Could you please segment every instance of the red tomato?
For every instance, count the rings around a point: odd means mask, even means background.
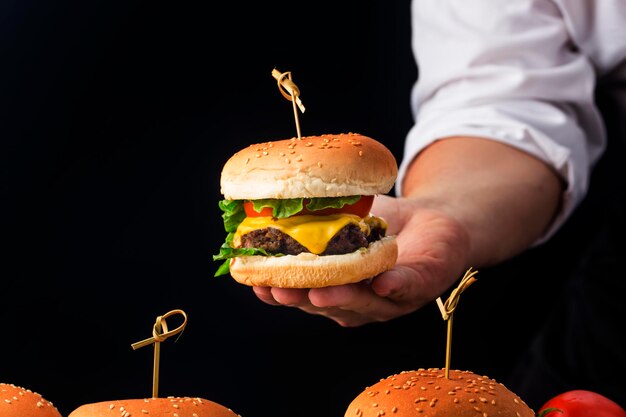
[[[295,215],[311,214],[316,215],[326,215],[342,213],[350,214],[354,214],[362,218],[368,216],[373,203],[374,196],[362,196],[356,203],[349,205],[344,205],[341,209],[333,208],[328,208],[314,211],[310,211],[306,209],[307,200],[304,201],[305,208]],[[260,212],[254,211],[253,203],[249,201],[244,201],[244,208],[245,212],[248,217],[269,217],[273,215],[272,209],[269,207],[264,207]]]
[[[249,201],[246,201],[243,203],[245,212],[247,217],[271,217],[273,214],[273,209],[270,207],[263,207],[260,213],[254,210],[253,203]]]
[[[543,411],[549,408],[559,409],[547,413],[542,417],[626,417],[626,411],[618,404],[612,400],[600,394],[591,391],[583,390],[573,390],[558,395],[548,400],[540,409],[537,415],[541,416]]]

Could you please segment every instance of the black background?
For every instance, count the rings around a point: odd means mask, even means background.
[[[164,342],[161,353],[160,396],[198,396],[216,401],[244,416],[341,416],[351,399],[371,383],[396,371],[445,365],[445,326],[434,303],[414,314],[389,322],[348,329],[295,309],[266,306],[249,289],[226,277],[212,277],[218,265],[211,260],[225,237],[218,207],[220,168],[231,154],[250,143],[293,137],[296,133],[291,105],[279,92],[270,70],[291,71],[307,110],[300,117],[303,135],[355,131],[385,142],[400,162],[404,138],[412,123],[409,102],[410,89],[418,74],[410,49],[409,2],[405,1],[198,2],[85,1],[81,2],[7,1],[2,7],[2,70],[3,242],[0,316],[0,380],[39,391],[66,415],[80,404],[120,398],[141,398],[151,396],[152,348],[133,351],[130,344],[150,336],[155,317],[177,307],[186,311],[190,320],[181,338]],[[563,266],[558,257],[545,264],[543,248],[500,267],[479,272],[480,281],[464,294],[456,315],[452,365],[504,380],[545,310],[560,280],[552,279]]]

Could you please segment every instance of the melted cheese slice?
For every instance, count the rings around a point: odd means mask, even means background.
[[[246,217],[243,222],[239,225],[233,239],[233,243],[235,247],[240,246],[240,239],[242,235],[249,233],[255,230],[273,227],[288,235],[305,247],[312,253],[317,254],[324,252],[330,240],[345,226],[352,223],[357,225],[367,234],[369,234],[369,227],[366,221],[358,216],[350,214],[334,214],[325,216],[305,215],[295,216],[287,218],[277,219],[270,217]]]

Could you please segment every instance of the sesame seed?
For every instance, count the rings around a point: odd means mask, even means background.
[[[363,156],[363,151],[359,151],[359,156]]]
[[[476,411],[480,412],[481,411],[479,407],[475,406],[472,408]]]
[[[372,407],[375,407],[373,408],[378,407],[378,403],[372,403]]]
[[[386,391],[385,389],[385,394],[390,394],[391,391],[388,389]]]
[[[173,407],[178,409],[179,407],[179,405],[177,404],[173,404]]]
[[[261,156],[261,154],[256,154],[255,156],[256,158],[260,158]]]
[[[458,398],[454,398],[453,402],[455,403],[459,403],[460,400]]]
[[[318,161],[317,166],[321,168],[322,167],[322,163],[320,161],[319,163]]]
[[[41,408],[45,405],[40,401],[39,400],[36,404],[36,406],[39,408]]]
[[[308,142],[304,145],[308,147],[313,146],[313,143],[312,142]]]
[[[246,157],[245,164],[248,164],[250,160],[251,159],[247,158]]]
[[[265,150],[263,153],[264,156],[267,156],[268,154],[267,150],[266,152]]]
[[[284,152],[280,152],[279,154],[282,158],[283,156],[284,158],[285,154]]]
[[[290,164],[290,159],[286,158],[285,161],[287,164]]]
[[[110,404],[109,407],[109,409],[113,409],[115,407],[114,404]]]
[[[455,391],[448,391],[448,394],[451,395],[455,395]]]
[[[516,397],[515,399],[514,397],[513,401],[517,404],[519,404],[519,402]]]
[[[4,400],[7,404],[11,404],[11,401],[7,399]]]
[[[474,403],[477,401],[473,398],[470,398],[469,401],[470,403]]]
[[[488,400],[487,399],[483,397],[479,397],[479,399],[481,402],[486,403]]]
[[[149,414],[149,412],[147,410],[143,409],[140,411],[144,414]]]
[[[423,409],[419,408],[416,408],[416,411],[419,413],[423,413]]]
[[[437,403],[433,401],[432,400],[429,404],[430,407],[434,407],[436,404]]]

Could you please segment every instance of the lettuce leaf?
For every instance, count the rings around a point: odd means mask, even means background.
[[[357,195],[358,196],[338,197],[329,197],[311,198],[307,205],[306,203],[306,208],[311,211],[321,210],[327,208],[341,208],[345,205],[350,205],[355,203],[360,200],[361,196]]]
[[[286,199],[266,199],[252,200],[255,211],[260,212],[263,208],[268,207],[272,208],[273,212],[273,217],[278,218],[286,218],[294,215],[303,210],[304,206],[304,201],[307,199],[306,208],[311,211],[321,210],[327,208],[341,208],[347,204],[354,204],[362,197],[358,194],[357,196],[337,197],[300,198]]]

